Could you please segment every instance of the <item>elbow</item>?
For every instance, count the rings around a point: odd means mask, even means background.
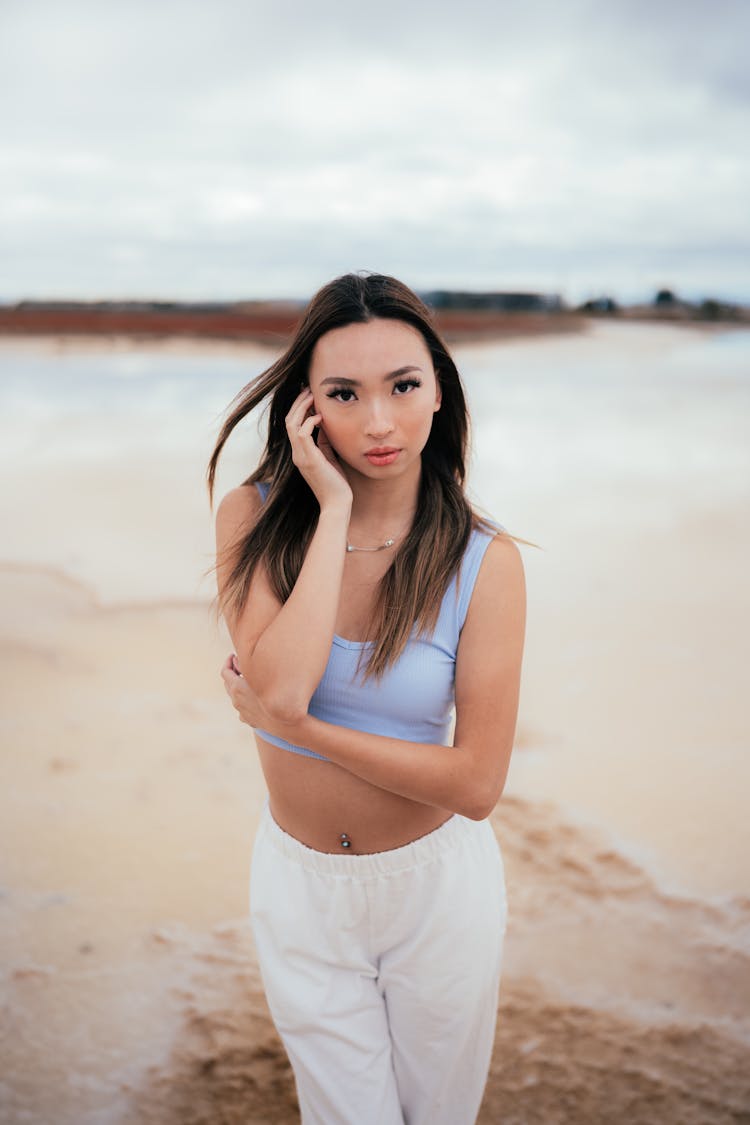
[[[478,800],[467,804],[462,814],[470,819],[477,821],[481,821],[487,819],[497,804],[496,799],[490,802]]]
[[[293,724],[300,721],[307,715],[311,694],[301,690],[300,685],[290,681],[288,677],[270,677],[259,673],[259,668],[248,661],[243,673],[263,712],[271,719],[283,724]]]
[[[282,691],[266,693],[261,699],[263,707],[270,717],[278,722],[285,724],[294,724],[300,722],[308,713],[309,700],[304,700],[292,693]]]
[[[465,808],[457,810],[470,819],[480,821],[488,818],[499,802],[505,787],[509,766],[511,749],[506,753],[501,755],[493,763],[474,761],[468,772],[468,780],[465,789]]]
[[[499,784],[493,779],[492,783],[487,783],[480,785],[474,785],[466,797],[463,807],[459,810],[461,814],[472,820],[479,821],[487,819],[495,808],[502,794],[503,784]]]

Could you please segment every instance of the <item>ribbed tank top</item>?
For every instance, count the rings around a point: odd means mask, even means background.
[[[473,529],[459,570],[445,591],[434,633],[418,637],[415,629],[399,659],[391,665],[380,680],[363,681],[358,662],[367,660],[362,650],[371,648],[373,643],[348,640],[335,634],[324,674],[310,701],[309,713],[325,722],[352,729],[414,742],[447,744],[454,704],[455,666],[459,639],[482,560],[493,534]],[[256,733],[271,744],[298,754],[327,761],[324,756],[257,728]],[[257,483],[261,496],[265,500],[269,485]]]

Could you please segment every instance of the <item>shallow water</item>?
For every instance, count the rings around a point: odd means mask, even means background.
[[[570,815],[609,828],[620,847],[646,865],[669,888],[722,896],[750,892],[750,822],[745,813],[750,785],[750,722],[744,700],[750,617],[750,332],[598,323],[584,336],[521,341],[468,354],[464,365],[476,423],[474,488],[478,497],[512,531],[544,549],[523,548],[530,598],[520,729],[524,751],[513,756],[507,791],[559,801]]]
[[[40,1123],[295,1120],[288,1069],[268,1029],[246,927],[248,859],[263,787],[250,737],[227,706],[216,672],[227,643],[206,618],[212,538],[202,473],[222,411],[236,390],[272,358],[262,349],[176,344],[138,346],[115,344],[0,344],[0,456],[7,489],[0,500],[4,751],[0,759],[0,933],[5,1029],[0,1120]],[[494,1076],[503,1107],[512,1104],[523,1072],[533,1088],[537,1049],[549,1074],[570,1051],[544,1056],[544,1036],[557,1019],[548,996],[557,997],[560,1028],[593,1038],[597,1055],[623,1039],[608,1081],[629,1074],[614,1121],[629,1120],[634,1054],[643,1040],[643,1097],[692,1096],[689,1076],[709,1069],[719,1108],[675,1106],[673,1119],[719,1121],[742,1099],[735,1043],[748,1038],[748,724],[743,675],[747,666],[750,455],[750,334],[597,323],[586,334],[457,349],[475,419],[474,495],[502,524],[544,548],[522,547],[530,598],[519,726],[506,792],[493,818],[507,857],[512,897],[503,1050],[518,1051],[518,1021],[523,1015],[524,1054]],[[218,494],[247,475],[260,444],[252,422],[232,442]],[[274,1090],[282,1101],[249,1117],[251,1092]],[[515,993],[516,981],[535,977],[548,991],[541,999]],[[593,1097],[586,1069],[563,1080]],[[614,1033],[610,1013],[634,1022]],[[663,1038],[645,1042],[642,1018]],[[602,830],[605,844],[588,840],[589,827]],[[725,1090],[713,1079],[723,1058]],[[133,1090],[144,1099],[134,1116]]]
[[[750,612],[750,331],[596,322],[586,332],[456,348],[475,422],[470,487],[475,500],[513,532],[544,548],[523,547],[529,591],[529,617],[518,739],[507,791],[558,799],[573,815],[602,824],[669,885],[719,895],[750,892],[750,821],[744,813],[750,778],[750,730],[744,701]],[[0,560],[58,567],[93,588],[102,604],[212,598],[212,524],[206,500],[204,469],[223,411],[237,390],[271,361],[273,353],[259,347],[176,342],[146,345],[121,341],[0,343],[0,467],[10,486],[0,502],[5,537]],[[218,496],[252,469],[259,449],[258,420],[252,418],[231,439],[218,481]]]

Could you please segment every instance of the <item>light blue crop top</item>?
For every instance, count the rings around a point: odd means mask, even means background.
[[[447,744],[454,703],[455,665],[458,643],[481,562],[493,536],[483,531],[473,530],[459,572],[451,581],[443,598],[436,627],[432,635],[416,636],[416,629],[398,661],[387,670],[382,679],[363,682],[357,667],[362,650],[373,643],[348,640],[335,634],[325,672],[310,701],[309,713],[326,722],[353,729],[415,742]],[[269,743],[298,754],[327,761],[324,756],[258,729],[256,733]],[[262,499],[266,498],[268,485],[257,483]]]

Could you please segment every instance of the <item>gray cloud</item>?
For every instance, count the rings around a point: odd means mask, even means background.
[[[7,107],[1,163],[2,298],[39,295],[220,297],[308,293],[332,272],[361,267],[388,269],[419,285],[517,286],[563,290],[570,300],[605,287],[626,297],[660,284],[750,298],[749,225],[748,85],[744,57],[750,14],[746,3],[503,3],[380,5],[212,3],[11,3],[0,8],[0,96]]]

